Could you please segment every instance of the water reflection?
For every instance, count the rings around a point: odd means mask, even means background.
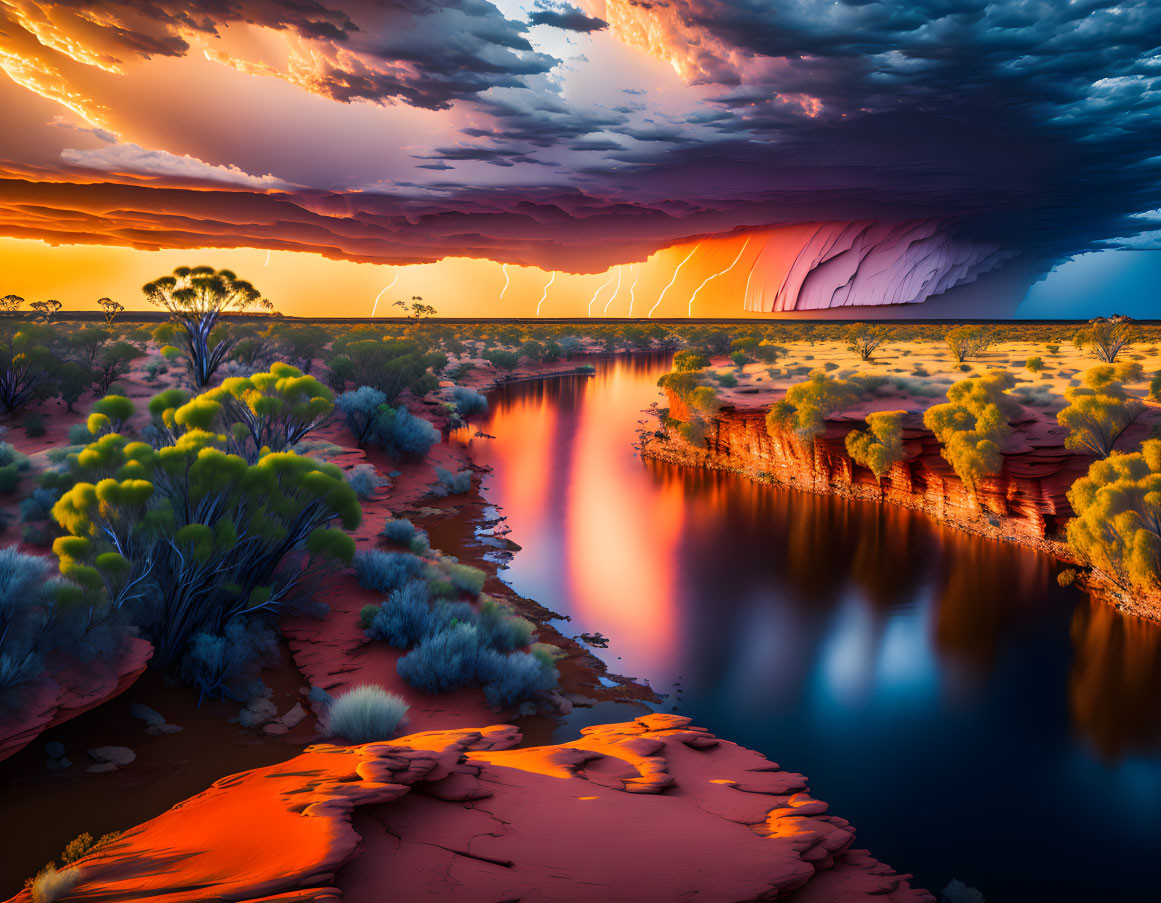
[[[859,827],[861,843],[925,883],[942,885],[954,874],[983,888],[989,900],[1102,899],[1153,893],[1161,877],[1153,856],[1161,841],[1161,631],[1056,584],[1054,562],[1032,551],[957,533],[905,509],[777,490],[722,473],[690,471],[638,459],[630,447],[666,360],[638,358],[600,364],[595,375],[513,385],[496,398],[486,431],[496,438],[472,440],[473,458],[493,467],[484,490],[509,518],[513,539],[522,546],[506,576],[515,589],[571,616],[570,632],[601,631],[613,639],[606,656],[614,670],[648,679],[674,707],[715,731],[809,774],[818,794]],[[1001,815],[1015,800],[1028,819]]]

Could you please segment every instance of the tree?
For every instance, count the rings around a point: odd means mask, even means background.
[[[22,297],[14,294],[10,294],[0,297],[0,314],[11,316],[17,314],[25,301]]]
[[[393,302],[393,306],[400,307],[405,315],[413,319],[421,320],[434,316],[436,312],[435,307],[424,303],[422,297],[413,295],[410,303],[401,300]]]
[[[132,362],[143,356],[144,352],[141,347],[126,341],[116,341],[103,346],[96,354],[94,383],[98,394],[104,394],[108,392],[111,385],[127,373]]]
[[[903,458],[902,430],[902,418],[906,411],[892,411],[874,412],[867,415],[864,421],[868,424],[869,430],[855,430],[847,434],[845,444],[848,453],[854,462],[872,470],[880,482],[893,465]]]
[[[1147,440],[1139,452],[1128,454],[1114,453],[1104,459],[1092,463],[1086,476],[1076,481],[1067,494],[1076,516],[1067,525],[1067,538],[1074,551],[1121,586],[1149,592],[1156,591],[1161,583],[1161,440]]]
[[[240,313],[253,309],[272,311],[273,307],[250,282],[238,279],[230,270],[215,271],[211,266],[177,267],[171,276],[164,276],[146,284],[142,289],[149,302],[167,311],[173,323],[183,332],[191,375],[196,388],[207,385],[238,339],[236,335],[215,333],[223,314],[231,311]]]
[[[97,304],[101,309],[105,319],[106,325],[111,327],[116,318],[124,311],[124,306],[108,297],[98,299]]]
[[[1115,362],[1121,351],[1131,345],[1136,330],[1130,317],[1119,315],[1114,315],[1107,318],[1096,318],[1090,321],[1088,327],[1078,332],[1073,342],[1079,347],[1091,346],[1094,354],[1100,361],[1110,364]]]
[[[858,323],[850,325],[846,332],[846,340],[848,344],[848,349],[858,355],[863,362],[870,362],[876,349],[890,338],[892,334],[889,328],[881,326],[874,326],[864,323]]]
[[[858,381],[829,377],[825,371],[818,369],[810,373],[808,379],[789,388],[784,399],[773,406],[766,416],[767,431],[773,436],[791,429],[804,441],[812,446],[816,437],[824,431],[826,418],[831,414],[856,403],[862,388]]]
[[[34,302],[30,305],[42,323],[49,323],[55,315],[61,310],[62,306],[60,301],[53,299]]]
[[[0,331],[0,406],[7,414],[32,401],[45,396],[51,388],[54,368],[58,365],[48,346],[47,337],[42,329],[31,327],[17,331]]]
[[[1070,431],[1065,441],[1066,448],[1088,452],[1099,458],[1107,458],[1112,452],[1117,440],[1142,413],[1145,405],[1125,391],[1121,379],[1133,376],[1140,368],[1138,364],[1114,366],[1110,363],[1088,369],[1083,376],[1083,386],[1066,389],[1065,396],[1071,403],[1057,414],[1058,424]]]
[[[974,492],[983,476],[999,472],[1002,466],[1001,448],[1012,431],[1007,421],[1020,413],[1020,404],[1007,392],[1015,386],[1015,377],[1007,371],[989,370],[981,376],[969,378],[953,384],[947,392],[949,403],[932,406],[924,414],[924,424],[942,444],[942,455],[967,487]]]
[[[945,334],[945,342],[950,352],[959,363],[964,363],[969,357],[973,357],[983,352],[996,341],[996,335],[991,329],[978,325],[961,325],[953,328]]]
[[[275,363],[269,372],[227,379],[218,387],[189,399],[181,392],[163,392],[150,401],[150,411],[158,428],[174,441],[191,431],[203,431],[217,435],[219,447],[253,464],[268,452],[280,452],[290,448],[328,420],[334,408],[334,394],[312,377],[287,364]]]
[[[328,525],[338,519],[347,530],[359,525],[361,514],[357,500],[338,467],[291,453],[269,453],[252,464],[217,447],[220,437],[193,429],[174,442],[157,449],[110,432],[69,458],[53,479],[63,494],[52,510],[54,520],[67,533],[53,544],[63,574],[81,588],[86,603],[109,605],[122,612],[156,648],[153,664],[198,686],[205,693],[236,696],[240,673],[271,640],[274,620],[293,592],[334,560],[350,561],[355,547],[349,535]]]

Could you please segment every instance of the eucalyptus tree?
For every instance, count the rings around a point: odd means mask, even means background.
[[[983,476],[998,473],[1002,466],[1002,447],[1012,432],[1008,421],[1020,413],[1020,403],[1008,393],[1015,385],[1015,377],[1008,371],[990,370],[978,377],[973,377],[954,383],[947,391],[948,403],[933,406],[924,413],[923,422],[942,444],[941,453],[968,489],[974,492]]]
[[[33,302],[30,306],[42,323],[49,323],[53,318],[62,308],[62,304],[59,300],[51,299],[47,299],[49,300]]]
[[[14,315],[18,313],[25,302],[25,299],[15,294],[9,294],[4,296],[0,296],[0,314],[7,315]]]
[[[210,266],[177,267],[172,275],[164,276],[145,284],[143,291],[148,301],[168,312],[171,320],[182,332],[189,366],[194,385],[199,388],[207,385],[240,337],[219,331],[223,314],[228,312],[241,313],[252,310],[271,312],[274,306],[250,283],[240,279],[230,270],[215,270]]]
[[[1116,442],[1144,411],[1144,404],[1124,390],[1123,379],[1139,375],[1140,366],[1134,362],[1127,365],[1102,364],[1089,369],[1082,377],[1083,386],[1067,388],[1065,395],[1070,404],[1057,414],[1058,423],[1070,431],[1064,443],[1067,448],[1088,452],[1099,458],[1105,458],[1112,454]]]
[[[123,305],[107,297],[103,297],[97,301],[98,308],[101,308],[107,326],[112,326],[115,320],[125,309]]]

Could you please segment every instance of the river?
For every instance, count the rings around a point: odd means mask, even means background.
[[[809,776],[813,794],[857,827],[859,845],[936,892],[954,877],[980,889],[989,901],[1157,899],[1161,872],[1161,630],[1056,584],[1057,563],[1035,551],[959,533],[907,509],[770,488],[730,475],[641,461],[631,446],[668,358],[637,355],[597,362],[595,374],[513,384],[494,394],[483,437],[471,439],[472,458],[492,469],[483,482],[485,497],[506,515],[511,538],[522,547],[501,576],[518,592],[572,618],[567,633],[601,632],[611,639],[600,655],[615,673],[633,675],[667,696],[661,710],[681,712],[721,737],[761,751],[783,767]],[[568,737],[593,713],[581,713],[560,731]]]

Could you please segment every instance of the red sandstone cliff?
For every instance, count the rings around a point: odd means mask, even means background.
[[[681,464],[731,470],[753,478],[771,480],[800,490],[879,500],[922,510],[937,519],[966,530],[1035,546],[1067,560],[1071,554],[1059,538],[1072,513],[1066,495],[1073,482],[1087,471],[1091,458],[1064,449],[1058,437],[1030,428],[1038,423],[1030,420],[1023,431],[1017,423],[1017,436],[999,474],[984,479],[974,497],[940,454],[940,445],[932,433],[922,426],[922,413],[909,413],[904,419],[904,459],[893,466],[880,485],[871,471],[852,462],[843,444],[848,431],[866,426],[860,415],[837,416],[827,422],[825,433],[810,447],[790,435],[771,437],[765,425],[766,408],[725,407],[701,446],[692,446],[675,435],[647,434],[641,452],[645,456]],[[671,417],[681,420],[690,416],[683,400],[669,391]]]

